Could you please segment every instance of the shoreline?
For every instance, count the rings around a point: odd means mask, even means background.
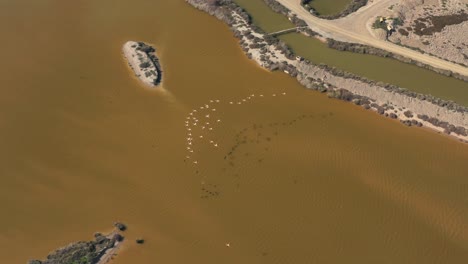
[[[286,44],[276,38],[268,36],[251,24],[250,15],[230,0],[223,0],[217,5],[210,4],[203,0],[185,0],[196,8],[218,18],[229,25],[234,34],[240,41],[241,48],[247,56],[255,61],[262,67],[270,71],[280,70],[296,78],[305,88],[326,92],[329,97],[351,102],[390,118],[399,120],[404,124],[410,126],[425,126],[439,132],[443,132],[464,142],[468,142],[468,108],[454,103],[441,100],[436,98],[431,101],[438,101],[440,105],[426,100],[429,96],[408,91],[400,87],[373,81],[324,65],[316,65],[311,62],[295,56],[289,49]],[[297,21],[296,17],[291,19]]]
[[[28,261],[28,264],[43,264],[66,263],[77,263],[100,264],[107,264],[117,255],[117,251],[120,250],[122,244],[125,238],[120,234],[118,229],[115,229],[108,234],[94,233],[95,241],[80,241],[71,243],[63,247],[61,247],[49,253],[44,261],[40,260],[32,260]]]

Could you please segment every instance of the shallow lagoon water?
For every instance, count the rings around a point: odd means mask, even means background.
[[[467,220],[468,148],[459,142],[423,129],[409,128],[360,108],[303,88],[293,79],[282,73],[269,73],[247,59],[224,24],[180,1],[90,1],[68,2],[2,1],[0,11],[0,27],[6,40],[0,65],[0,160],[0,209],[0,257],[4,263],[23,263],[32,258],[44,258],[49,251],[77,240],[91,239],[94,232],[109,230],[113,221],[124,221],[129,227],[125,234],[128,240],[115,263],[360,263],[462,263],[468,256]],[[120,55],[121,44],[130,39],[155,43],[165,74],[162,90],[145,90],[133,76]],[[193,153],[187,151],[188,130],[184,123],[193,109],[197,109],[196,118],[210,123],[212,130],[191,124]],[[147,240],[141,247],[134,243],[136,236]]]

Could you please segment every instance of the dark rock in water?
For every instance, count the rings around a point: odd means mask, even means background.
[[[119,222],[115,222],[114,225],[115,227],[121,231],[125,231],[127,228],[125,224]]]
[[[123,236],[119,234],[115,234],[113,237],[114,240],[118,242],[119,242],[123,241],[124,237]]]
[[[146,241],[145,240],[141,238],[137,238],[139,239],[136,239],[136,243],[138,244],[142,244]]]

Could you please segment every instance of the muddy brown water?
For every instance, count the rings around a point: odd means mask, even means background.
[[[114,263],[463,263],[468,259],[468,147],[452,139],[421,129],[407,127],[350,104],[328,99],[324,95],[303,89],[295,80],[283,74],[264,71],[244,56],[232,34],[224,24],[180,1],[11,1],[0,1],[0,27],[2,34],[0,73],[0,180],[0,258],[2,263],[23,263],[32,258],[44,258],[49,251],[77,240],[91,239],[94,232],[109,230],[113,221],[120,220],[128,224],[127,242]],[[130,39],[155,43],[164,71],[163,90],[145,90],[131,75],[120,54],[121,44]],[[186,150],[188,132],[185,122],[192,109],[197,109],[191,127],[193,154]],[[133,242],[138,236],[147,239],[143,246]]]

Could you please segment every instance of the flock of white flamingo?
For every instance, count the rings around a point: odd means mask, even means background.
[[[210,99],[208,102],[191,110],[185,118],[184,125],[187,132],[185,140],[186,140],[186,155],[184,161],[190,161],[194,165],[198,165],[199,161],[192,158],[195,150],[194,146],[196,142],[204,141],[208,143],[214,148],[218,148],[221,144],[212,138],[213,134],[208,132],[214,131],[217,125],[223,121],[216,116],[217,111],[216,106],[223,102],[218,99]],[[229,101],[228,105],[241,105],[247,103],[255,98],[262,98],[267,96],[263,94],[251,94],[236,101]],[[272,93],[270,97],[276,97],[277,93]],[[286,92],[282,92],[281,95],[286,95]]]

